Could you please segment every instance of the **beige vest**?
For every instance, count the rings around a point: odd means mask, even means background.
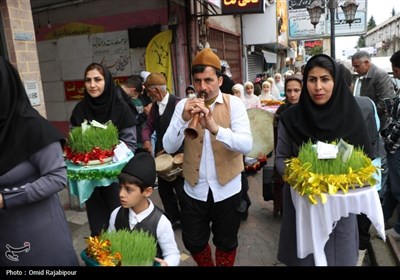
[[[216,136],[210,134],[218,180],[221,185],[224,185],[234,178],[244,169],[243,160],[243,155],[237,152],[233,152],[229,150],[220,142],[216,140]],[[186,181],[193,187],[198,183],[200,161],[202,154],[202,147],[204,140],[204,130],[198,123],[197,130],[199,134],[196,139],[190,139],[189,137],[185,137],[184,144],[184,152],[183,175]],[[230,128],[230,94],[223,94],[223,103],[216,103],[212,112],[215,122],[221,127],[226,128]]]

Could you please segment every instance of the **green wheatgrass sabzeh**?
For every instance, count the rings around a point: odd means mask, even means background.
[[[157,243],[154,237],[149,233],[142,230],[135,230],[131,231],[124,229],[116,231],[106,231],[102,233],[100,238],[103,240],[109,240],[111,245],[111,253],[113,254],[117,252],[121,253],[121,266],[152,266],[154,262],[154,257],[156,256],[157,248]]]
[[[75,161],[81,161],[85,154],[88,155],[92,155],[96,157],[98,150],[93,153],[93,148],[97,147],[103,150],[105,153],[110,154],[110,152],[119,142],[117,127],[110,121],[103,125],[94,123],[96,125],[102,127],[98,127],[88,124],[86,120],[81,126],[75,127],[70,131],[65,151],[67,159],[75,163]],[[67,172],[68,179],[73,180],[91,180],[112,179],[116,179],[121,170],[84,170],[84,172],[69,170]],[[89,160],[96,159],[89,156]]]
[[[340,189],[343,193],[347,193],[350,188],[369,186],[373,186],[377,183],[373,175],[377,173],[377,169],[372,163],[371,159],[366,156],[361,148],[355,147],[351,155],[348,160],[344,162],[340,156],[333,159],[319,159],[316,150],[310,140],[301,146],[299,152],[298,157],[286,160],[286,167],[283,178],[287,182],[301,195],[307,197],[312,204],[318,204],[317,197],[319,197],[324,204],[327,200],[326,195],[336,194]]]
[[[91,151],[94,147],[98,147],[104,150],[109,150],[116,146],[119,142],[118,137],[118,130],[116,126],[110,122],[105,123],[106,128],[102,128],[89,125],[87,129],[83,130],[82,126],[75,127],[70,131],[68,141],[68,146],[71,148],[72,152],[82,153],[86,153]]]

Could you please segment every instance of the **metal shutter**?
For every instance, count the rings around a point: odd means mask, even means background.
[[[248,81],[254,82],[255,79],[257,74],[263,73],[264,69],[264,56],[260,54],[254,53],[247,55],[248,61]]]

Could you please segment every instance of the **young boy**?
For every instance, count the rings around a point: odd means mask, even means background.
[[[119,176],[120,191],[119,196],[120,196],[121,206],[116,208],[110,216],[109,231],[125,228],[132,230],[144,229],[154,236],[157,242],[157,255],[155,259],[162,266],[178,266],[180,262],[180,254],[175,239],[171,223],[159,208],[155,206],[150,199],[156,179],[156,171],[154,158],[149,153],[143,152],[134,156],[126,165],[122,170]]]

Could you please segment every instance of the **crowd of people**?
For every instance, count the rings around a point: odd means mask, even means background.
[[[162,266],[178,266],[181,261],[173,230],[181,227],[183,243],[198,266],[234,266],[239,243],[238,238],[241,222],[247,218],[251,202],[249,197],[247,176],[244,172],[245,157],[252,149],[253,141],[247,109],[262,109],[265,102],[278,101],[283,102],[274,112],[274,205],[273,214],[282,218],[277,259],[288,266],[316,266],[313,253],[299,258],[298,241],[299,229],[290,185],[283,180],[287,160],[299,155],[299,149],[307,142],[330,142],[341,139],[361,149],[377,165],[380,172],[376,191],[381,199],[385,226],[392,216],[400,201],[400,100],[387,73],[372,64],[369,54],[361,51],[353,55],[352,69],[363,77],[360,97],[353,97],[351,71],[330,57],[322,54],[311,57],[301,73],[277,73],[272,77],[260,77],[253,82],[236,83],[231,80],[227,66],[209,47],[197,52],[191,63],[192,85],[187,86],[184,99],[170,93],[165,75],[156,72],[133,75],[118,86],[108,69],[101,64],[91,63],[84,71],[84,99],[76,104],[70,117],[70,130],[86,121],[95,121],[104,124],[110,121],[117,127],[119,141],[123,142],[134,155],[123,168],[117,180],[109,186],[97,186],[85,203],[91,236],[98,236],[103,232],[123,229],[148,231],[157,241],[157,254],[154,260]],[[67,169],[63,156],[63,146],[65,141],[54,127],[31,106],[17,71],[5,58],[0,58],[0,71],[3,100],[0,127],[0,220],[5,225],[0,233],[0,266],[51,266],[55,265],[74,266],[79,265],[63,209],[56,194],[68,185]],[[356,266],[360,251],[370,249],[370,219],[364,213],[350,213],[336,221],[324,247],[328,266]],[[183,157],[182,174],[169,180],[156,174],[156,158],[163,154],[175,155],[182,153]],[[390,58],[395,78],[400,78],[400,50]],[[385,233],[400,240],[400,211],[396,224]],[[156,187],[163,205],[155,205],[150,198]],[[29,136],[31,145],[21,143]],[[211,235],[215,250],[213,254],[210,244]]]

